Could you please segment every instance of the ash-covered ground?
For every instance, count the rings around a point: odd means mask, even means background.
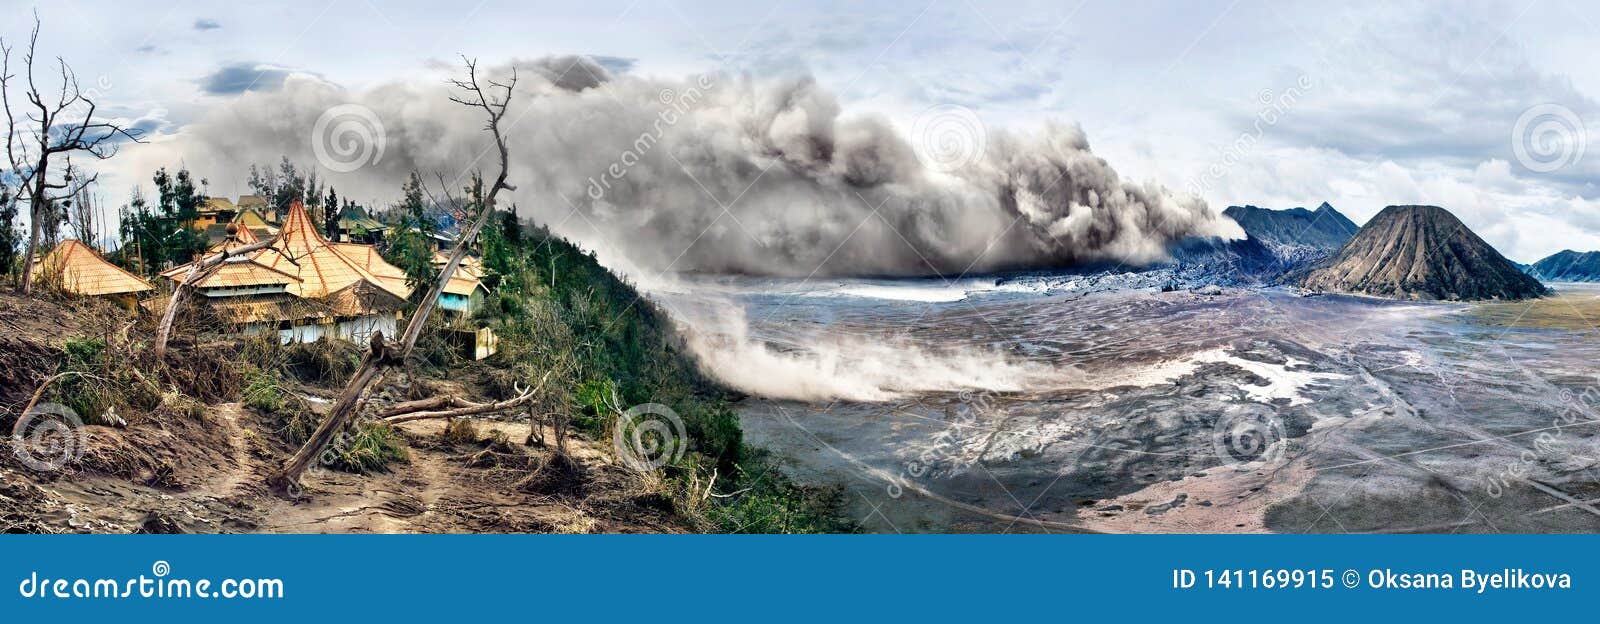
[[[739,404],[747,441],[779,453],[792,476],[804,482],[841,484],[865,530],[888,532],[978,531],[1257,532],[1600,532],[1600,329],[1600,287],[1558,284],[1558,296],[1527,303],[1431,304],[1336,296],[1304,297],[1285,289],[1194,287],[1163,292],[1164,279],[1066,276],[1006,280],[799,282],[721,280],[663,296],[666,306],[695,328],[712,372],[751,394]]]

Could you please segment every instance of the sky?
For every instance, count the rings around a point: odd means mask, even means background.
[[[115,159],[93,164],[102,173],[100,193],[118,204],[158,166],[187,166],[206,178],[213,196],[243,193],[246,171],[220,169],[206,153],[184,149],[198,125],[245,99],[306,79],[349,92],[369,92],[397,82],[441,83],[463,54],[494,64],[559,55],[588,55],[613,75],[676,78],[710,72],[741,76],[810,76],[848,111],[881,116],[912,137],[927,120],[956,111],[971,132],[1028,135],[1049,124],[1078,124],[1092,149],[1123,177],[1197,195],[1215,209],[1241,204],[1280,208],[1330,203],[1360,224],[1389,204],[1432,204],[1446,207],[1513,261],[1530,262],[1561,249],[1600,250],[1600,71],[1600,6],[1561,0],[1432,3],[1134,2],[979,2],[972,0],[768,3],[655,0],[546,3],[463,0],[449,4],[374,0],[230,3],[59,0],[36,4],[6,0],[0,6],[0,36],[12,45],[25,40],[36,8],[43,23],[40,57],[61,55],[99,99],[103,112],[147,132],[145,145],[126,145]],[[389,202],[384,190],[351,183],[362,201]]]

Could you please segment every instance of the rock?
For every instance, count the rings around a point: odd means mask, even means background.
[[[1187,494],[1183,493],[1178,493],[1172,501],[1165,503],[1150,506],[1145,509],[1145,513],[1149,515],[1158,515],[1180,506],[1187,500]]]
[[[174,520],[162,512],[152,511],[142,520],[136,532],[144,534],[179,534],[188,532]]]

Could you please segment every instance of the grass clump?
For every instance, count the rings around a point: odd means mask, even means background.
[[[716,482],[714,491],[706,492],[706,471],[692,464],[669,484],[674,492],[675,507],[699,529],[707,532],[762,534],[852,533],[858,529],[856,524],[847,520],[844,511],[843,489],[837,486],[813,487],[796,484],[780,471],[775,461],[762,449],[746,448],[733,478]]]
[[[390,464],[409,462],[409,456],[401,436],[390,426],[380,422],[369,421],[357,424],[352,431],[338,441],[325,455],[328,466],[340,470],[361,474],[388,472]]]

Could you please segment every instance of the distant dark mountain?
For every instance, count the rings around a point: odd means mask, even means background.
[[[1406,299],[1433,300],[1459,300],[1522,299],[1540,296],[1548,291],[1538,280],[1520,270],[1449,212],[1436,206],[1389,206],[1367,223],[1335,256],[1287,277],[1307,290],[1342,292]]]
[[[1314,210],[1299,208],[1277,210],[1248,206],[1230,206],[1222,213],[1239,224],[1249,236],[1257,239],[1283,261],[1287,268],[1324,258],[1336,252],[1361,229],[1352,221],[1325,202]]]
[[[1182,284],[1214,284],[1229,285],[1274,282],[1285,272],[1332,255],[1359,229],[1354,223],[1325,203],[1315,211],[1302,208],[1274,210],[1248,206],[1229,207],[1223,213],[1239,223],[1246,233],[1246,238],[1232,241],[1219,238],[1188,238],[1177,242],[1168,250],[1174,261],[1163,266],[1174,269]]]
[[[1569,282],[1600,282],[1600,251],[1578,252],[1570,250],[1564,250],[1540,260],[1529,266],[1527,270],[1533,276],[1546,281]]]

